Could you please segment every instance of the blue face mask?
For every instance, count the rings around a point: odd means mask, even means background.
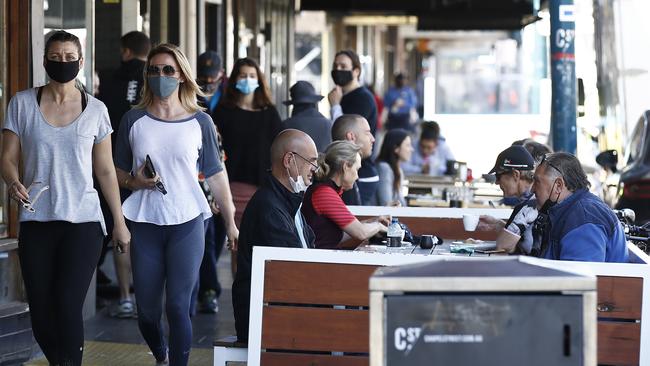
[[[153,94],[161,98],[167,98],[177,89],[179,82],[177,78],[166,76],[151,76],[147,78],[148,84]]]
[[[259,83],[257,79],[249,78],[243,78],[245,79],[241,79],[236,82],[236,89],[240,91],[241,93],[245,94],[249,94],[253,92],[259,87]]]

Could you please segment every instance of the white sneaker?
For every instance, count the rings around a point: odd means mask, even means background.
[[[127,299],[123,300],[120,300],[116,307],[114,316],[120,318],[131,318],[135,316],[136,312],[135,305],[131,299]]]

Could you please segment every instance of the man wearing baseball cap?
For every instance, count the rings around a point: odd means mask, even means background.
[[[487,215],[481,215],[478,230],[492,230],[498,233],[505,229],[521,237],[515,249],[515,253],[522,254],[530,254],[538,248],[540,243],[540,237],[533,230],[533,223],[538,215],[535,198],[531,191],[534,176],[535,160],[524,146],[513,145],[502,151],[498,156],[494,166],[489,174],[496,174],[496,182],[504,193],[504,199],[514,203],[513,211],[510,217],[506,222]]]
[[[496,178],[496,184],[498,184],[503,192],[504,198],[501,203],[511,206],[514,206],[529,199],[532,195],[531,191],[533,180],[535,166],[535,162],[531,154],[522,146],[513,145],[504,150],[499,154],[493,167],[489,174],[495,174]]]
[[[199,98],[200,104],[207,108],[206,112],[210,114],[215,108],[223,92],[225,83],[224,80],[224,71],[222,67],[222,62],[217,52],[209,50],[199,55],[197,62],[197,82],[201,88],[201,90],[208,96],[205,98]]]
[[[326,147],[331,143],[331,135],[332,121],[321,114],[318,110],[318,102],[324,97],[316,93],[314,88],[308,81],[297,81],[290,89],[290,99],[282,103],[288,106],[293,105],[292,113],[290,118],[284,121],[284,129],[296,129],[304,132],[310,136],[314,141],[319,152],[324,152]]]

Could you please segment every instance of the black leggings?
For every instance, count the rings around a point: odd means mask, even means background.
[[[29,304],[34,336],[50,364],[62,366],[74,366],[81,365],[84,336],[82,312],[83,303],[101,251],[103,233],[99,222],[81,223],[73,223],[61,221],[39,222],[28,221],[20,223],[19,254],[21,267]]]

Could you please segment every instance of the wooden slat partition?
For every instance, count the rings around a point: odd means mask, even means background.
[[[281,352],[286,351],[308,351],[369,353],[369,326],[368,311],[356,309],[336,309],[332,307],[310,307],[305,305],[331,305],[368,306],[368,281],[377,266],[369,265],[283,261],[267,261],[265,266],[264,301],[262,332],[262,348],[274,351],[262,353],[262,365],[314,365],[325,366],[336,365],[347,366],[368,365],[368,358],[360,355],[355,357]],[[598,363],[610,365],[638,365],[640,349],[640,328],[643,282],[643,278],[627,277],[598,276],[598,290],[599,318],[598,325]],[[305,304],[294,306],[288,306],[283,304]]]
[[[615,365],[639,365],[640,341],[640,323],[609,322],[598,321],[598,364]]]
[[[266,352],[261,354],[261,364],[265,366],[285,366],[289,365],[294,366],[369,366],[369,361],[368,357],[358,356],[337,356],[313,354],[298,354],[284,353]]]
[[[368,306],[368,280],[378,266],[351,265],[328,263],[270,261],[266,263],[264,287],[264,303],[282,303],[363,306]]]
[[[369,353],[369,310],[305,307],[275,306],[268,306],[263,309],[262,326],[262,348],[267,349],[304,351],[337,351],[342,352]]]
[[[491,241],[496,240],[496,233],[491,231],[477,231],[469,232],[464,230],[462,219],[458,218],[438,218],[416,217],[399,217],[399,221],[405,224],[411,231],[414,235],[431,234],[444,238],[455,239],[464,239],[471,238]],[[370,218],[365,216],[358,216],[358,220],[364,220]]]
[[[642,291],[643,289],[643,279],[631,277],[617,277],[599,276],[597,285],[598,287],[598,317],[637,320],[641,320]]]

